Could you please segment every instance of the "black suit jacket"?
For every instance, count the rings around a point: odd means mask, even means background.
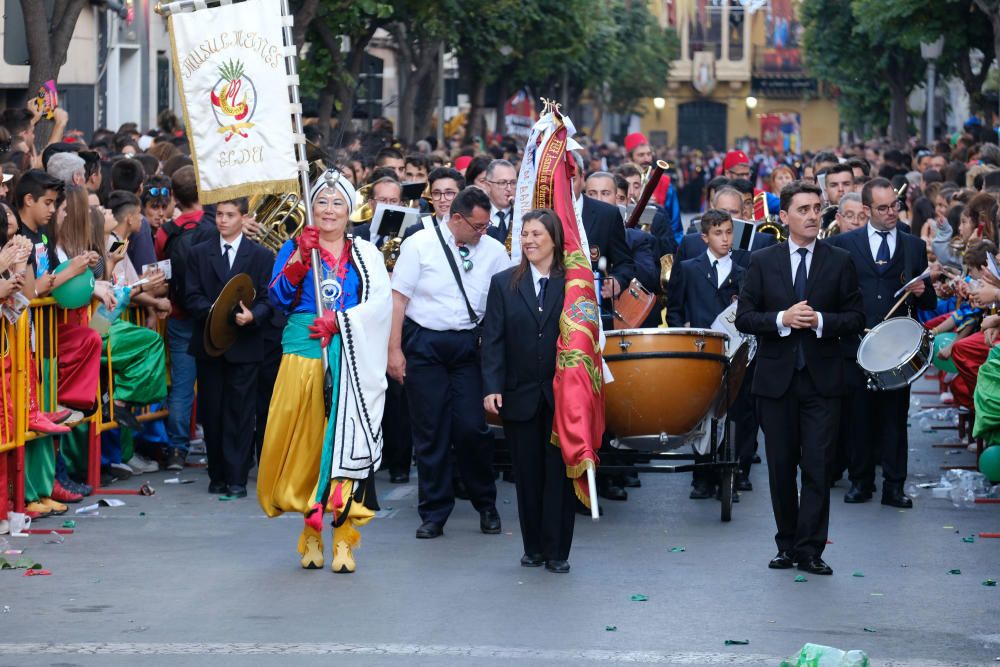
[[[656,239],[649,233],[636,229],[626,229],[626,240],[633,257],[635,269],[635,278],[651,292],[660,292],[660,265]]]
[[[239,335],[236,341],[222,357],[231,363],[253,363],[262,360],[261,342],[273,327],[272,319],[274,310],[268,299],[268,290],[274,259],[272,253],[243,235],[231,270],[222,254],[218,239],[212,239],[192,246],[189,257],[184,309],[195,324],[195,332],[190,342],[189,353],[197,358],[204,359],[210,358],[204,349],[203,336],[204,327],[212,305],[228,281],[238,273],[248,273],[256,290],[256,297],[253,304],[245,304],[253,313],[255,320],[245,327],[238,327]]]
[[[879,271],[872,256],[867,226],[849,232],[833,236],[830,243],[849,252],[856,268],[864,304],[865,324],[869,329],[882,321],[895,302],[894,294],[911,279],[923,273],[927,267],[926,246],[920,238],[898,230],[896,236],[896,247],[889,264],[884,272]],[[925,279],[925,293],[920,297],[908,301],[920,309],[928,310],[936,308],[937,298],[929,279]],[[902,307],[895,312],[899,316],[907,316],[908,307]],[[853,349],[857,349],[856,340]]]
[[[693,232],[684,235],[675,255],[675,263],[678,264],[705,253],[708,245],[702,240],[700,232]],[[740,249],[732,249],[733,260],[744,268],[749,266],[751,253],[776,244],[776,236],[766,233],[754,234],[750,252]]]
[[[811,307],[823,315],[822,339],[812,329],[792,329],[790,336],[779,336],[776,320],[777,314],[798,302],[794,291],[788,243],[782,243],[754,252],[741,290],[735,325],[742,332],[755,335],[758,341],[757,366],[752,387],[753,394],[769,398],[780,398],[788,389],[794,375],[797,345],[803,345],[807,368],[819,393],[827,398],[845,394],[844,361],[840,346],[840,337],[858,334],[864,327],[863,303],[854,266],[850,254],[823,241],[817,241],[807,283],[806,298]]]
[[[623,288],[629,284],[635,275],[634,260],[626,240],[624,224],[618,207],[591,198],[584,195],[582,207],[582,221],[590,249],[593,270],[597,270],[599,257],[604,256],[607,260],[609,274],[615,278]]]
[[[711,275],[711,263],[706,252],[699,256],[685,261],[673,269],[668,287],[667,318],[669,327],[683,327],[687,325],[697,328],[710,328],[718,314],[730,305],[734,297],[738,296],[747,270],[734,261],[729,275],[720,287],[716,286]]]
[[[530,270],[520,279],[515,288],[510,285],[516,266],[493,275],[489,291],[483,329],[483,342],[481,350],[481,363],[484,395],[501,394],[503,403],[500,415],[506,420],[525,421],[534,416],[542,399],[554,410],[554,401],[552,385],[556,362],[556,345],[559,334],[559,322],[566,279],[561,275],[552,275],[547,286],[543,310],[539,312]]]

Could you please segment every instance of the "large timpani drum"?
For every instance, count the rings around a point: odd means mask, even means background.
[[[932,362],[933,335],[923,325],[908,317],[899,317],[885,320],[870,330],[861,341],[857,354],[857,362],[867,379],[868,388],[874,390],[890,390],[902,388],[912,383],[926,371]]]
[[[726,334],[710,330],[680,328],[615,330],[606,332],[604,357],[615,379],[606,386],[606,419],[609,430],[618,438],[642,436],[683,435],[692,431],[715,405],[725,376],[728,360],[726,354]]]

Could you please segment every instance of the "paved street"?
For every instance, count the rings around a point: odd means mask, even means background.
[[[909,512],[872,504],[845,506],[843,482],[834,492],[830,544],[825,555],[836,574],[795,583],[796,571],[769,571],[766,566],[774,551],[765,469],[753,470],[754,492],[744,493],[730,525],[720,523],[718,502],[687,500],[687,475],[646,475],[627,503],[605,502],[606,514],[598,524],[578,517],[569,576],[518,566],[521,551],[512,484],[499,482],[504,533],[496,537],[479,534],[477,516],[466,502],[455,512],[442,540],[416,541],[416,485],[380,485],[383,516],[364,529],[356,574],[300,570],[294,549],[301,518],[264,519],[254,499],[222,502],[206,493],[206,472],[191,467],[182,476],[195,484],[167,485],[167,472],[146,476],[157,491],[153,497],[124,496],[125,507],[101,508],[99,516],[76,516],[77,530],[58,545],[45,536],[7,539],[54,573],[49,577],[25,577],[22,570],[0,572],[1,665],[122,665],[211,664],[216,665],[341,664],[476,664],[613,663],[774,665],[807,642],[867,650],[875,665],[985,665],[1000,657],[1000,588],[982,586],[984,579],[1000,579],[1000,539],[961,540],[980,531],[1000,532],[1000,505],[961,509],[923,493]],[[930,435],[912,432],[911,481],[937,479],[939,464],[971,463],[973,454],[930,448]],[[62,519],[48,519],[35,527],[59,527]],[[726,639],[749,640],[749,645],[724,646]],[[646,602],[631,601],[633,594],[649,596]]]

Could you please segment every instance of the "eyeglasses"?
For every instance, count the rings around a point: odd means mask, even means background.
[[[864,219],[863,214],[852,212],[846,212],[842,213],[837,214],[845,220],[853,222],[860,219]]]
[[[880,215],[884,215],[891,210],[895,210],[899,205],[895,203],[893,204],[887,204],[874,207],[873,206],[873,210]]]
[[[431,198],[435,200],[439,200],[450,201],[456,197],[458,193],[457,191],[445,191],[433,190],[431,193]]]
[[[339,209],[346,208],[346,204],[341,198],[331,198],[329,199],[324,197],[316,199],[313,205],[315,209]]]
[[[462,258],[462,264],[463,270],[467,272],[472,270],[473,266],[474,266],[472,260],[469,259],[470,249],[466,246],[459,246],[459,253]]]
[[[516,180],[504,180],[500,181],[490,180],[487,179],[487,182],[493,185],[495,185],[503,189],[511,188],[511,189],[515,187],[517,182]]]
[[[154,197],[170,197],[170,187],[151,187],[146,190],[147,195]]]
[[[459,217],[475,232],[479,234],[483,233],[488,229],[490,225],[488,221],[478,225],[474,225],[464,216],[459,214],[455,214]]]

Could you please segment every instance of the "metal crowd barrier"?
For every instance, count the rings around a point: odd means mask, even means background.
[[[94,306],[68,311],[58,307],[53,298],[32,299],[30,308],[23,312],[15,325],[0,316],[0,443],[0,519],[6,518],[9,506],[16,512],[23,512],[25,504],[24,471],[24,444],[47,435],[28,430],[28,415],[30,396],[30,382],[34,380],[40,409],[53,410],[57,404],[58,368],[56,352],[58,344],[58,324],[76,317],[86,327]],[[87,483],[97,492],[108,494],[138,494],[138,490],[100,489],[101,434],[119,426],[115,419],[113,398],[110,407],[110,421],[103,420],[100,382],[95,397],[96,411],[79,421],[66,423],[67,427],[88,424]],[[109,336],[104,342],[108,362],[101,372],[105,374],[109,395],[113,397],[114,383],[114,359],[111,341]],[[164,418],[169,413],[165,408],[153,411],[145,405],[136,416],[140,423]],[[122,317],[140,326],[144,325],[144,312],[138,307],[129,307]],[[157,329],[161,336],[165,335],[165,320],[160,320]]]

